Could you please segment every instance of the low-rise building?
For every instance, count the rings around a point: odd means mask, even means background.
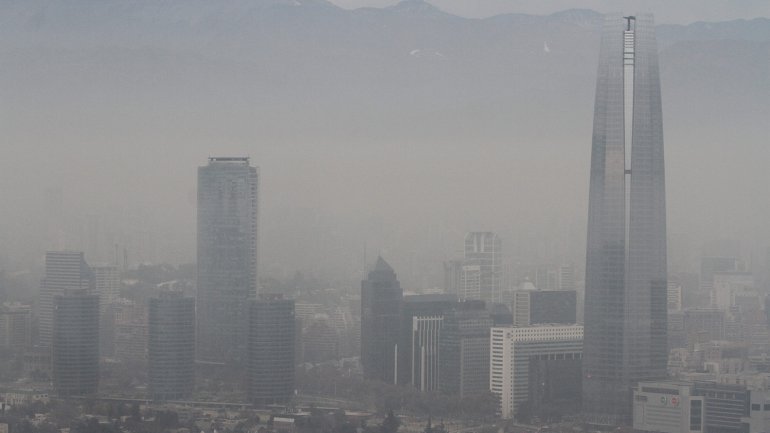
[[[647,432],[674,433],[699,433],[703,431],[704,421],[704,397],[695,395],[693,382],[657,381],[641,382],[634,388],[633,409],[633,426],[635,430]]]
[[[705,374],[688,381],[651,381],[641,382],[634,388],[633,411],[633,426],[636,431],[662,433],[765,433],[770,431],[770,390],[768,390],[768,376],[759,374],[741,374],[737,375],[720,375],[708,380]]]
[[[0,389],[0,402],[10,406],[19,406],[28,404],[33,402],[40,401],[46,404],[49,400],[49,390],[37,389]]]

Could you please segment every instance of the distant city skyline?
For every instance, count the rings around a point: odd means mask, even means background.
[[[0,433],[94,432],[437,433],[545,431],[635,431],[651,433],[770,433],[770,169],[770,79],[770,0],[217,0],[109,1],[7,0],[0,9],[0,48],[7,58],[3,70],[3,157],[0,164],[0,312]]]

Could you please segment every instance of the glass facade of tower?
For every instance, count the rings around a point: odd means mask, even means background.
[[[248,300],[257,295],[257,239],[258,175],[257,168],[251,166],[248,158],[234,157],[209,158],[209,164],[198,169],[197,285],[198,357],[207,361],[243,364],[247,345],[248,311]]]
[[[99,382],[99,297],[89,293],[88,289],[67,289],[54,297],[53,321],[52,358],[52,379],[54,390],[59,397],[94,395],[97,391]]]
[[[148,381],[149,395],[155,400],[178,400],[188,398],[192,395],[194,389],[195,369],[194,360],[195,344],[194,333],[195,311],[194,299],[184,296],[182,292],[162,292],[148,300]]]
[[[361,362],[363,369],[364,378],[368,380],[375,380],[393,384],[398,383],[398,376],[399,342],[402,336],[401,329],[403,318],[403,291],[392,267],[379,256],[373,270],[369,272],[367,280],[362,281],[361,292]]]
[[[640,380],[658,379],[666,376],[667,353],[666,330],[666,231],[662,112],[654,22],[650,14],[633,17],[606,16],[602,35],[596,91],[591,164],[586,273],[583,407],[588,420],[602,425],[630,422],[632,386]]]
[[[247,382],[247,389],[249,401],[258,406],[273,404],[286,404],[291,400],[295,390],[295,363],[296,333],[295,304],[293,299],[283,299],[282,295],[270,294],[250,301]]]
[[[94,274],[86,262],[84,253],[76,251],[48,251],[45,257],[45,275],[42,282],[39,294],[38,318],[39,324],[39,344],[46,346],[51,346],[54,330],[54,301],[56,296],[63,294],[66,289],[81,289],[94,290]]]

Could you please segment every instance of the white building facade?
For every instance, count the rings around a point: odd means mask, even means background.
[[[536,325],[521,327],[492,327],[490,337],[490,391],[499,397],[501,405],[500,410],[501,417],[507,419],[513,418],[519,405],[529,400],[531,406],[536,404],[531,393],[537,391],[531,387],[530,374],[534,374],[532,362],[543,361],[574,361],[577,365],[576,373],[579,377],[579,363],[582,358],[583,340],[583,325]],[[579,397],[580,389],[579,384],[576,391]]]

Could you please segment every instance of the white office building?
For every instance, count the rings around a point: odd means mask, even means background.
[[[514,418],[518,405],[528,400],[532,410],[537,410],[538,406],[553,404],[559,399],[578,401],[581,393],[581,364],[583,344],[583,325],[553,325],[547,324],[521,327],[492,327],[490,338],[490,390],[501,399],[500,415],[506,419]]]

